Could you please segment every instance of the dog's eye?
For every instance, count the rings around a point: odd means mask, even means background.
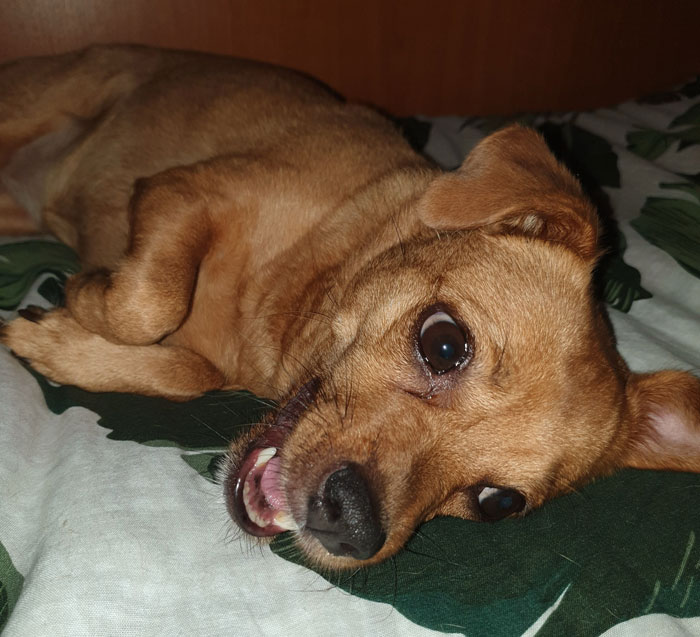
[[[478,493],[478,500],[480,509],[485,518],[492,521],[496,521],[518,512],[522,511],[526,503],[524,496],[518,491],[511,489],[487,486],[482,488]]]
[[[435,372],[439,374],[454,368],[467,357],[467,340],[462,330],[446,312],[438,311],[428,317],[421,326],[419,339],[421,352],[425,360]]]

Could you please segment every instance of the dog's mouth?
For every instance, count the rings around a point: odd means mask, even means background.
[[[320,384],[319,379],[314,379],[301,387],[294,397],[279,411],[273,423],[264,430],[262,434],[250,442],[237,467],[226,479],[225,487],[227,506],[232,517],[241,528],[250,535],[262,537],[275,535],[290,530],[298,530],[298,526],[290,512],[282,477],[282,463],[281,452],[286,440],[301,416],[314,401]]]

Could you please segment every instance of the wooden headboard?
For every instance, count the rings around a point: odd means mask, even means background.
[[[700,71],[700,41],[697,36],[700,13],[699,0],[469,0],[109,0],[0,0],[0,61],[20,56],[60,52],[95,42],[131,42],[210,51],[260,59],[297,68],[313,74],[351,98],[371,102],[398,114],[503,114],[524,110],[571,110],[606,105],[668,87]]]

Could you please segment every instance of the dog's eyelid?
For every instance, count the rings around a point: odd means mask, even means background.
[[[428,389],[423,391],[409,388],[400,384],[394,385],[402,392],[413,398],[430,405],[431,404],[435,404],[433,400],[436,396],[437,390],[432,384]]]

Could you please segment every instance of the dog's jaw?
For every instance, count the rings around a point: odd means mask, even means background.
[[[299,527],[288,507],[281,466],[281,453],[286,439],[293,429],[302,413],[314,402],[319,385],[318,379],[313,379],[301,387],[278,413],[272,423],[255,429],[237,457],[231,460],[230,465],[223,478],[226,502],[230,515],[244,531],[251,535],[261,537],[271,536],[290,530],[297,530]]]

